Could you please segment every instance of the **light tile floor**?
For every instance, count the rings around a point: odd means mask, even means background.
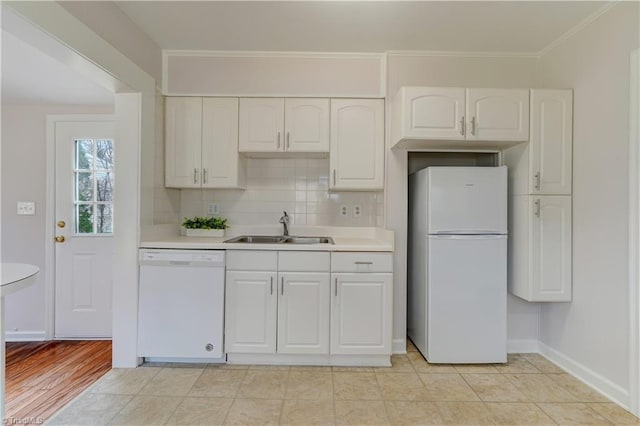
[[[372,425],[376,424],[533,425],[640,424],[640,420],[564,372],[539,354],[511,354],[507,365],[454,366],[428,364],[409,342],[407,355],[392,356],[392,368],[283,367],[222,365],[218,366],[177,367],[146,366],[136,369],[114,369],[47,422],[53,425],[161,425],[281,424],[286,425]]]

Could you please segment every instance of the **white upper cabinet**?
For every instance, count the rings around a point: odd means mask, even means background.
[[[529,89],[467,89],[466,100],[466,117],[467,123],[466,138],[470,140],[520,141],[526,141],[529,137]]]
[[[450,87],[402,87],[392,102],[392,140],[396,148],[437,149],[501,148],[528,140],[529,136],[529,89],[470,89]],[[453,141],[465,141],[464,145]]]
[[[293,98],[289,99],[285,99],[285,126],[284,131],[285,139],[283,148],[287,152],[329,152],[329,99],[314,99]]]
[[[564,195],[570,195],[572,191],[572,90],[531,90],[531,132],[529,162],[529,193],[533,194]]]
[[[169,97],[166,100],[166,132],[165,136],[166,156],[165,186],[169,187],[182,188],[238,188],[245,186],[245,174],[244,163],[238,154],[238,135],[237,131],[238,115],[238,98]]]
[[[166,153],[166,164],[165,185],[169,187],[190,188],[201,188],[200,174],[201,170],[202,121],[202,98],[194,97],[168,97],[166,101],[166,114],[165,121],[166,131],[165,135]]]
[[[284,99],[280,98],[240,98],[240,105],[239,132],[239,148],[240,152],[268,152],[281,151],[283,145]]]
[[[378,190],[383,188],[384,184],[384,99],[331,99],[331,108],[330,190]]]
[[[240,98],[240,105],[239,148],[240,152],[329,152],[329,99],[279,98]]]
[[[456,140],[464,138],[465,89],[461,88],[437,87],[405,87],[401,89],[402,106],[402,133],[405,137],[418,138],[452,139]]]

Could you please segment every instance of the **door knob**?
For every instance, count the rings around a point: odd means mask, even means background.
[[[62,228],[64,228],[66,225],[65,221],[61,221],[63,220],[57,222],[57,227]]]
[[[65,241],[65,237],[63,236],[56,236],[55,239],[56,242],[59,243],[63,243]]]

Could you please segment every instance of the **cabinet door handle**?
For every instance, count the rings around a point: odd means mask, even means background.
[[[371,261],[354,261],[354,264],[359,265],[371,265],[374,263]]]
[[[281,295],[284,295],[284,277],[281,277]]]
[[[208,179],[208,175],[207,170],[205,167],[203,170],[203,183],[206,184]]]
[[[196,168],[194,168],[193,177],[193,183],[196,184],[198,183],[198,169]]]
[[[337,298],[338,295],[338,278],[335,278],[334,281],[334,293]]]
[[[279,150],[280,146],[281,132],[277,132],[277,147]]]
[[[465,135],[465,131],[466,123],[465,118],[463,115],[460,120],[460,133],[463,137]]]
[[[333,184],[335,187],[336,183],[336,169],[333,169]]]
[[[538,172],[534,175],[535,179],[535,183],[534,187],[536,190],[540,190],[541,178],[541,174],[542,173]]]
[[[536,217],[540,217],[540,199],[537,199],[534,204],[535,205],[534,212],[534,213]]]
[[[474,135],[476,134],[476,117],[474,116],[471,121],[471,134]]]
[[[270,294],[273,295],[273,277],[274,276],[270,277]]]
[[[286,139],[286,149],[289,150],[290,146],[290,132],[287,132]]]

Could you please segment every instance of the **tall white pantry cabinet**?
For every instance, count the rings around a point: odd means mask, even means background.
[[[533,302],[562,302],[571,301],[572,293],[572,116],[572,90],[541,90],[533,89],[530,98],[530,140],[528,144],[517,145],[503,151],[504,162],[509,168],[509,262],[508,273],[509,291],[522,299]]]

